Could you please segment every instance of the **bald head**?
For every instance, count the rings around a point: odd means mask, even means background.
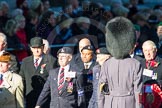
[[[84,38],[80,40],[79,43],[79,50],[81,54],[81,49],[86,46],[89,45],[91,45],[91,43],[89,39],[88,38]]]

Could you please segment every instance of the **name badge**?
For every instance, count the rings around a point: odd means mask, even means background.
[[[143,75],[150,77],[152,77],[153,73],[153,70],[145,69],[144,68]]]
[[[69,71],[71,72],[65,72],[65,77],[71,78],[75,78],[76,74],[76,72],[75,72]]]

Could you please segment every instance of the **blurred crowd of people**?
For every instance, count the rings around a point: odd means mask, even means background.
[[[84,1],[80,2],[77,0],[66,0],[59,11],[54,10],[51,6],[49,0],[38,0],[30,1],[30,7],[27,0],[16,0],[16,8],[11,11],[7,2],[2,1],[0,7],[0,31],[6,34],[8,44],[8,48],[11,48],[11,52],[18,57],[19,62],[21,62],[23,58],[31,54],[28,47],[30,39],[33,37],[38,36],[44,39],[48,40],[50,45],[59,44],[64,44],[73,43],[77,45],[78,41],[82,38],[86,36],[92,41],[96,49],[100,46],[105,46],[105,26],[106,22],[113,18],[117,16],[123,16],[130,19],[134,23],[137,30],[137,42],[136,53],[142,56],[142,45],[144,41],[148,40],[152,40],[155,44],[159,44],[161,40],[161,30],[160,26],[162,25],[161,20],[162,22],[162,6],[157,4],[153,7],[141,9],[140,10],[138,6],[141,1],[135,0],[131,0],[127,3],[124,3],[116,1],[111,1],[110,9],[106,8],[106,6],[99,2]],[[53,47],[51,53],[55,56],[58,49],[57,47]],[[21,50],[21,54],[19,53]]]

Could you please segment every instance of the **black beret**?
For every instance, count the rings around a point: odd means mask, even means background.
[[[57,53],[57,55],[60,53],[73,54],[73,52],[71,48],[67,47],[62,47],[64,48],[59,49]]]
[[[103,47],[99,48],[96,50],[96,54],[110,54],[106,47]]]
[[[90,50],[93,51],[94,50],[92,45],[88,45],[84,47],[81,49],[81,52],[86,49],[86,50]]]
[[[134,46],[136,41],[135,31],[133,23],[128,19],[124,17],[116,17],[112,19],[108,22],[107,22],[106,26],[105,30],[106,28],[106,46],[109,51],[111,55],[117,59],[121,59],[127,57],[132,49],[133,49]]]

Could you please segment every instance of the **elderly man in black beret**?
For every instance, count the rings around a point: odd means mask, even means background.
[[[71,48],[67,47],[62,47],[64,48],[59,49],[57,53],[58,58],[58,62],[60,66],[60,67],[57,68],[49,71],[49,75],[47,80],[41,93],[39,97],[35,108],[42,108],[41,106],[43,105],[48,95],[51,95],[51,101],[50,108],[84,108],[84,95],[83,84],[83,80],[81,72],[78,72],[75,66],[69,64],[72,58],[72,52]]]
[[[88,108],[98,108],[98,103],[101,104],[103,103],[101,102],[103,101],[98,101],[97,92],[98,94],[98,84],[101,68],[102,64],[108,59],[111,57],[111,56],[106,47],[102,47],[96,50],[96,58],[97,56],[96,62],[98,62],[98,64],[93,67],[93,91],[92,96],[89,102]],[[101,94],[99,98],[99,100],[103,99],[104,98],[105,98],[103,94]],[[108,91],[103,91],[106,92]]]
[[[45,82],[49,74],[48,73],[49,70],[55,68],[57,63],[56,64],[56,60],[53,56],[46,54],[43,53],[44,47],[43,41],[42,38],[38,37],[35,37],[30,40],[30,48],[32,52],[32,55],[23,59],[20,70],[20,73],[19,73],[22,77],[24,81],[25,87],[25,92],[26,104],[26,108],[34,108],[36,104],[37,99],[40,93],[43,88]],[[47,108],[47,106],[44,107]]]
[[[76,65],[81,72],[83,73],[84,89],[86,97],[86,105],[88,108],[89,101],[91,97],[93,89],[92,80],[93,79],[92,74],[93,74],[92,69],[96,64],[96,60],[94,60],[94,55],[95,57],[94,50],[94,49],[92,45],[88,45],[84,46],[84,47],[80,49],[81,55],[80,53],[81,60],[76,62],[74,65]]]
[[[140,103],[139,96],[141,94],[142,90],[142,84],[143,86],[142,79],[142,75],[143,69],[139,61],[129,56],[130,52],[134,47],[136,41],[134,27],[130,20],[127,19],[123,17],[116,17],[108,22],[106,26],[106,46],[112,56],[112,57],[105,62],[103,64],[101,68],[101,73],[99,78],[100,90],[98,97],[102,92],[102,85],[108,83],[109,92],[104,101],[104,102],[99,108],[110,108],[142,108],[142,104]]]

